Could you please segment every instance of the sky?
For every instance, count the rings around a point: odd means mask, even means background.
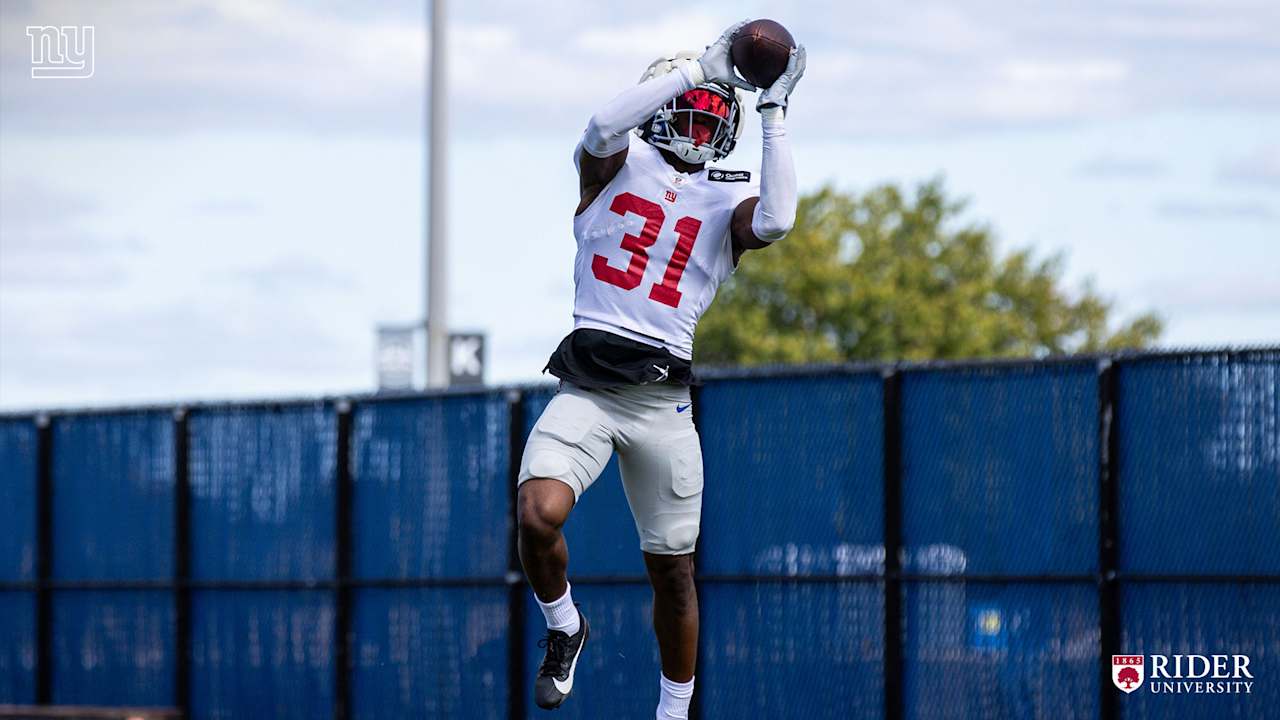
[[[1115,303],[1117,321],[1151,310],[1166,319],[1165,347],[1280,344],[1280,4],[1270,0],[1162,0],[1158,2],[694,2],[671,7],[550,0],[535,2],[450,3],[448,25],[448,291],[452,327],[487,332],[490,383],[534,380],[557,341],[572,327],[572,212],[577,200],[571,152],[592,110],[635,81],[654,56],[708,45],[726,25],[748,16],[778,19],[809,49],[808,68],[793,97],[788,118],[801,192],[827,185],[850,191],[944,177],[948,192],[969,201],[964,220],[992,228],[1002,251],[1030,246],[1039,258],[1062,252],[1070,288],[1089,284]],[[420,319],[424,297],[426,3],[264,0],[4,1],[0,3],[0,410],[366,392],[375,387],[375,326]],[[94,76],[78,80],[32,79],[29,25],[94,25]],[[722,167],[759,168],[759,120],[751,111],[743,141]]]

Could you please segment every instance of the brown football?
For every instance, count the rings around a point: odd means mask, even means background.
[[[762,90],[772,85],[786,68],[791,49],[795,47],[794,39],[786,28],[773,20],[759,19],[745,25],[735,34],[730,47],[730,57],[733,64],[743,78]]]

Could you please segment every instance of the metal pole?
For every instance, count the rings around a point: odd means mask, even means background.
[[[525,399],[519,390],[509,390],[506,397],[509,414],[509,453],[508,464],[509,530],[508,565],[507,574],[509,626],[507,651],[508,687],[508,718],[514,719],[527,718],[527,698],[531,691],[526,685],[525,639],[526,631],[525,615],[527,586],[518,552],[517,481],[525,443],[524,421]]]
[[[426,289],[427,374],[426,383],[428,388],[444,387],[447,383],[447,339],[448,333],[446,267],[447,263],[446,210],[447,159],[446,154],[446,54],[445,37],[446,11],[445,0],[432,0],[430,24],[430,43],[428,109],[429,123],[428,166],[429,199],[427,208]]]
[[[37,516],[36,573],[37,588],[36,609],[35,703],[41,705],[48,705],[53,703],[53,595],[50,585],[53,575],[54,512],[53,507],[53,460],[54,454],[52,421],[48,416],[42,415],[37,418],[36,511]]]
[[[902,540],[902,373],[892,368],[882,372],[883,444],[883,461],[884,603],[884,647],[883,662],[884,718],[888,720],[899,720],[905,716],[904,649],[902,606],[903,598],[903,584],[901,560]]]
[[[334,685],[333,720],[346,720],[354,715],[352,704],[351,674],[355,664],[352,652],[352,595],[351,579],[353,564],[352,516],[353,496],[351,446],[353,407],[349,400],[339,400],[335,406],[337,429],[336,474],[334,517],[335,528],[334,599],[335,604],[334,627]]]
[[[1099,414],[1098,424],[1099,480],[1099,583],[1100,655],[1099,659],[1100,717],[1104,720],[1113,720],[1120,717],[1119,691],[1112,687],[1111,670],[1112,655],[1120,653],[1121,625],[1120,593],[1116,576],[1119,558],[1118,434],[1118,371],[1113,359],[1108,358],[1100,362],[1098,370]]]
[[[174,408],[173,413],[175,467],[174,510],[174,595],[175,631],[174,650],[175,656],[174,703],[181,711],[183,717],[192,717],[191,695],[192,663],[192,592],[189,585],[191,578],[191,494],[190,471],[190,416],[186,408]]]

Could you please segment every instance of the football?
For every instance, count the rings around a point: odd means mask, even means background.
[[[795,45],[794,39],[788,30],[776,21],[760,18],[745,25],[735,34],[730,47],[730,60],[744,79],[761,89],[769,88],[785,70],[791,50]]]

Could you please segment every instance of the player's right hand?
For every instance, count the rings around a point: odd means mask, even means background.
[[[707,82],[715,82],[741,88],[748,91],[755,91],[757,87],[736,75],[730,56],[730,47],[734,36],[738,30],[751,21],[743,20],[728,28],[714,43],[707,47],[705,51],[698,61]]]

